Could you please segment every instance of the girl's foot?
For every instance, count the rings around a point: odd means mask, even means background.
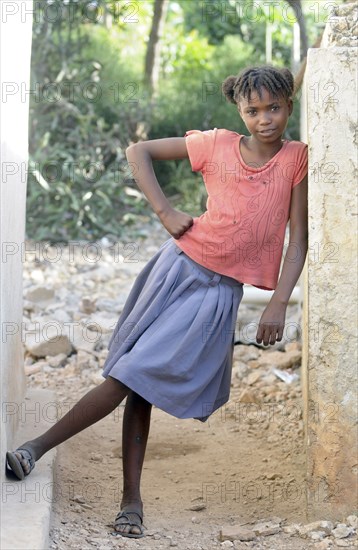
[[[132,504],[122,505],[121,510],[117,515],[115,519],[114,526],[115,533],[117,533],[124,537],[135,538],[140,538],[144,537],[143,514],[142,504],[134,503]]]
[[[35,453],[29,444],[25,444],[17,449],[13,452],[7,452],[6,455],[7,466],[7,470],[13,473],[18,479],[23,480],[25,476],[29,475],[35,466]]]

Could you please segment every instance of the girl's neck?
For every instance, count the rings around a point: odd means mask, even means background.
[[[251,136],[249,137],[244,135],[240,141],[240,150],[242,158],[246,163],[245,158],[246,156],[250,162],[254,161],[259,164],[263,165],[273,158],[279,151],[283,147],[284,140],[282,140],[282,135],[279,140],[275,140],[274,142],[266,144],[261,143],[257,140]]]

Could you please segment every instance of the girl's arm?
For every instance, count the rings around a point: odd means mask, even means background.
[[[279,281],[270,301],[265,310],[261,318],[256,338],[257,342],[261,343],[262,339],[265,345],[272,344],[282,339],[285,319],[285,313],[289,299],[302,271],[305,261],[308,245],[308,206],[307,202],[308,182],[307,175],[302,181],[293,188],[291,196],[289,232],[289,244],[285,256]]]
[[[170,203],[164,194],[155,175],[152,162],[154,160],[172,160],[188,158],[188,154],[185,138],[175,137],[146,141],[131,145],[126,150],[126,156],[137,184],[148,200],[164,226],[174,238],[178,238],[192,225],[193,221],[192,217],[171,207]]]

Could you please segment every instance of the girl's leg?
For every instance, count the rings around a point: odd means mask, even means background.
[[[152,405],[140,396],[134,392],[130,391],[127,397],[123,420],[122,444],[123,476],[123,494],[121,504],[121,510],[127,513],[127,517],[131,521],[138,523],[139,519],[137,515],[128,513],[131,511],[137,512],[143,518],[143,509],[140,491],[140,482],[150,425],[150,421]],[[124,516],[123,518],[116,521],[115,529],[123,533],[140,534],[141,531],[139,527],[129,525]]]
[[[39,437],[24,444],[23,447],[29,449],[35,461],[48,451],[106,416],[116,408],[126,396],[130,390],[120,382],[109,376],[104,382],[84,395],[66,415],[47,431]],[[26,474],[30,469],[29,462],[21,457],[20,453],[16,453]]]

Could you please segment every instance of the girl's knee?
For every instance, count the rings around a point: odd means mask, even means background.
[[[134,405],[139,406],[146,407],[144,406],[151,407],[151,403],[150,403],[142,397],[142,396],[131,390],[130,390],[128,395],[127,397],[127,401],[129,401],[130,400]]]

